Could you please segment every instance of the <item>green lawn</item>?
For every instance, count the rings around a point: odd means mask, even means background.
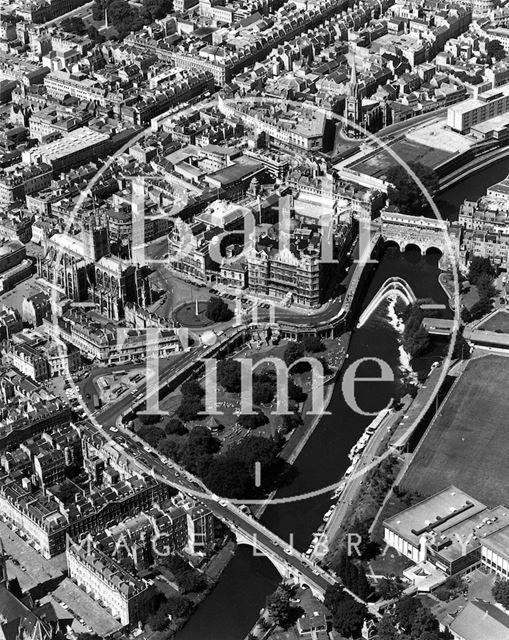
[[[488,331],[495,331],[503,333],[509,333],[509,313],[503,310],[499,310],[491,317],[487,320],[481,323],[477,328]]]
[[[509,413],[509,396],[507,392],[507,382],[509,378],[509,358],[491,355],[471,362],[459,380],[438,417],[430,429],[402,481],[401,487],[428,496],[453,484],[490,506],[507,503],[507,462],[509,458],[509,439],[507,435],[507,417]]]

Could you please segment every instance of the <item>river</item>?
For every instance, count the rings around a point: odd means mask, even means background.
[[[323,515],[330,505],[330,494],[326,493],[306,500],[294,499],[300,495],[337,482],[350,462],[346,456],[372,418],[355,413],[346,403],[339,382],[335,388],[329,407],[331,414],[323,417],[296,462],[296,476],[290,485],[279,490],[276,497],[293,499],[287,503],[268,507],[261,520],[263,524],[302,551],[310,545],[312,535],[322,522]],[[240,546],[216,587],[177,636],[177,640],[243,640],[254,623],[267,595],[276,588],[281,578],[269,560],[256,556],[250,547]],[[389,323],[386,308],[380,308],[361,329],[352,333],[348,364],[363,358],[381,358],[390,364],[399,382],[357,383],[357,403],[365,411],[375,412],[386,406],[393,394],[396,385],[409,374],[402,369],[397,330]],[[386,250],[375,270],[365,294],[365,305],[372,298],[387,278],[398,275],[408,282],[418,297],[431,297],[438,303],[446,303],[446,297],[437,280],[439,272],[437,253],[422,257],[417,249],[407,251],[403,254],[392,248]],[[484,194],[487,187],[505,177],[509,169],[509,162],[504,160],[489,167],[445,192],[436,201],[444,218],[455,219],[459,205],[465,198],[474,200]],[[427,369],[436,358],[438,345],[433,351],[412,364],[416,370]],[[359,368],[358,376],[378,376],[377,365],[367,362]]]

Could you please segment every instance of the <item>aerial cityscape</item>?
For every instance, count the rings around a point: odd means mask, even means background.
[[[496,0],[0,0],[0,640],[509,640],[509,436],[504,432],[509,405],[509,1]]]

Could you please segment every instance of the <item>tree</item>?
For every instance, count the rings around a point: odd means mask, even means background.
[[[430,339],[428,331],[425,327],[420,327],[413,335],[409,337],[405,343],[405,347],[410,354],[412,358],[417,357],[425,353],[428,348],[430,343]]]
[[[417,638],[421,638],[426,634],[434,634],[438,638],[439,624],[437,618],[424,606],[417,610],[416,615],[412,623],[411,632],[413,637]]]
[[[490,312],[492,308],[492,301],[488,298],[482,298],[472,306],[469,311],[469,316],[471,321],[476,320],[481,318]]]
[[[405,632],[410,632],[412,628],[413,623],[417,616],[417,613],[423,606],[421,602],[415,598],[410,596],[405,596],[395,604],[394,615],[397,622]]]
[[[63,30],[67,32],[72,33],[79,35],[83,35],[87,30],[85,25],[83,21],[80,17],[68,17],[63,19],[60,25]]]
[[[174,617],[179,618],[186,618],[189,614],[192,608],[192,604],[188,598],[180,596],[175,596],[167,599],[166,603],[163,605],[166,612]]]
[[[206,316],[214,322],[222,322],[230,320],[234,315],[232,310],[228,306],[221,298],[215,297],[211,297],[207,303]]]
[[[263,490],[271,488],[282,469],[284,465],[278,455],[278,449],[275,442],[262,437],[248,436],[238,444],[232,445],[225,451],[215,458],[210,460],[208,465],[205,469],[205,474],[204,478],[207,485],[213,492],[229,497],[239,499],[245,499],[260,494],[254,484],[254,471],[256,462],[260,462],[262,485]]]
[[[191,569],[182,575],[179,581],[179,586],[183,594],[192,593],[199,593],[205,590],[207,586],[207,582],[204,576],[193,569]]]
[[[504,607],[504,608],[509,609],[509,580],[500,579],[496,581],[492,589],[492,594],[496,601]]]
[[[141,425],[136,431],[138,436],[147,442],[151,447],[157,447],[158,444],[163,437],[164,434],[162,430],[158,427],[150,425]]]
[[[260,409],[256,409],[254,414],[242,415],[238,416],[238,422],[243,428],[252,430],[257,428],[268,422],[268,419],[264,412]]]
[[[169,458],[177,462],[179,462],[182,456],[182,447],[180,444],[169,438],[164,438],[160,440],[157,446],[158,451],[164,456]]]
[[[180,405],[177,410],[177,414],[180,419],[186,422],[200,418],[199,413],[204,410],[204,406],[200,398],[193,396],[183,396]]]
[[[296,403],[300,403],[305,401],[307,396],[304,392],[301,386],[293,382],[293,380],[289,379],[288,386],[288,397]]]
[[[404,167],[399,165],[395,165],[389,168],[386,178],[389,184],[388,191],[389,203],[399,208],[402,213],[410,215],[419,215],[421,211],[428,201],[421,189]],[[429,194],[434,195],[438,188],[438,177],[436,172],[420,163],[409,163],[410,169],[415,173],[422,183]]]
[[[481,273],[477,280],[477,287],[479,294],[480,298],[492,298],[496,295],[497,291],[493,284],[494,280],[492,276],[488,273]]]
[[[164,430],[167,435],[184,435],[189,432],[180,419],[176,418],[170,418],[164,425]]]
[[[352,597],[339,602],[332,614],[332,626],[341,634],[351,638],[356,638],[360,636],[364,622],[368,612],[365,605],[356,601]]]
[[[293,608],[291,604],[291,591],[287,588],[283,586],[279,586],[276,591],[267,597],[266,602],[266,606],[271,616],[275,623],[284,629],[288,628],[293,623]]]
[[[298,360],[304,356],[304,349],[302,343],[298,342],[290,342],[286,348],[284,353],[283,358],[285,362],[288,367]]]
[[[197,380],[192,379],[185,382],[181,385],[181,391],[183,395],[190,396],[202,397],[205,395],[205,391]]]
[[[396,598],[400,596],[403,590],[403,584],[400,578],[394,577],[383,577],[377,584],[376,590],[379,597],[383,600],[390,600]]]
[[[218,362],[217,369],[217,378],[219,383],[227,392],[239,393],[241,390],[241,366],[239,361],[234,359],[226,359]]]
[[[173,3],[169,0],[143,0],[143,7],[146,13],[149,17],[151,21],[163,18],[167,15],[173,12]]]
[[[164,608],[165,607],[159,607],[159,609],[153,614],[149,616],[147,622],[153,631],[162,631],[168,627],[169,621],[168,615]]]
[[[206,472],[205,481],[209,489],[215,493],[229,498],[238,499],[246,499],[252,495],[255,489],[254,482],[254,470],[248,470],[245,464],[239,459],[231,458],[226,454],[211,460]]]
[[[395,621],[391,615],[387,613],[385,613],[378,623],[377,628],[378,640],[397,640],[401,636],[396,629],[396,625]]]
[[[314,335],[311,336],[304,336],[302,340],[302,344],[305,351],[313,353],[325,351],[325,346],[320,337]]]
[[[421,299],[406,306],[402,316],[405,326],[403,334],[403,345],[407,352],[413,357],[417,357],[421,355],[428,349],[430,341],[428,331],[422,325],[422,321],[425,317],[425,313],[422,308],[422,304],[430,304],[434,302],[430,299]],[[429,310],[429,315],[436,315],[436,311]]]
[[[265,382],[258,379],[255,379],[253,383],[253,402],[256,404],[267,404],[271,403],[274,399],[276,389],[274,384],[269,382]]]
[[[87,33],[88,37],[96,43],[101,43],[105,41],[105,37],[101,34],[100,34],[98,30],[94,25],[90,25],[87,30]]]
[[[487,274],[493,277],[495,273],[489,258],[485,258],[478,256],[474,256],[471,261],[469,266],[468,279],[471,284],[477,285],[479,279],[481,275]]]
[[[486,46],[486,51],[487,55],[493,58],[498,61],[506,57],[506,53],[504,47],[498,39],[492,39],[494,40],[489,40]]]

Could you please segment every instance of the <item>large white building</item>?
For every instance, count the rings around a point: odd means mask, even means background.
[[[154,585],[145,580],[136,578],[110,557],[97,548],[87,549],[88,541],[82,546],[72,543],[67,545],[66,554],[69,576],[74,581],[96,600],[124,625],[135,623],[144,617],[155,594],[155,589]]]
[[[469,572],[480,566],[505,578],[509,577],[509,509],[504,506],[500,506],[490,509],[474,498],[455,487],[451,486],[384,521],[384,539],[387,544],[417,564],[430,563],[447,575]]]
[[[452,129],[461,133],[468,133],[472,126],[508,112],[509,110],[509,85],[505,85],[480,93],[478,97],[469,99],[449,107],[447,113],[447,125]]]

